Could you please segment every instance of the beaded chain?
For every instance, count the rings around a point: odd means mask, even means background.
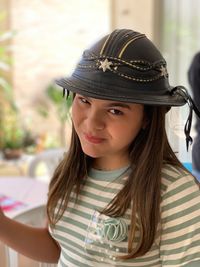
[[[108,70],[115,74],[116,74],[127,79],[132,80],[138,82],[151,82],[159,79],[164,76],[164,79],[168,77],[165,60],[161,60],[153,63],[143,60],[133,60],[127,61],[120,58],[110,56],[100,55],[102,56],[97,56],[92,53],[86,50],[83,54],[83,60],[92,62],[91,63],[91,64],[86,64],[78,63],[77,68],[88,70],[91,69],[102,69],[103,71],[104,72]],[[131,69],[136,70],[143,72],[154,70],[159,71],[159,73],[153,77],[151,78],[138,78],[132,75],[129,75],[121,72],[117,69],[121,66],[126,66]]]

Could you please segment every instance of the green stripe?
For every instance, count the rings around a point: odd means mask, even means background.
[[[72,258],[67,254],[63,251],[62,252],[62,253],[65,259],[71,263],[72,263],[77,266],[84,267],[91,267],[92,265],[85,264],[76,260],[73,258]],[[63,262],[61,263],[64,264],[63,267],[66,267],[66,266]],[[67,266],[67,267],[69,267],[71,266]]]
[[[91,200],[91,203],[86,202],[82,200],[78,200],[77,202],[77,206],[78,205],[80,206],[75,208],[80,208],[81,210],[81,206],[92,210],[93,211],[92,214],[95,211],[99,211],[99,212],[107,206],[105,205],[106,206],[101,206],[102,203],[100,203],[100,206],[97,206],[93,204],[91,204],[92,202]],[[130,209],[128,215],[127,213],[122,217],[125,219],[130,219]],[[72,203],[75,199],[71,198],[72,199]]]
[[[56,225],[55,230],[59,231],[63,233],[66,233],[82,241],[86,240],[85,239],[85,237],[86,236],[82,235],[76,231],[74,231],[65,227],[58,225]]]
[[[86,230],[88,226],[88,225],[81,222],[77,220],[75,220],[69,217],[69,216],[67,217],[63,216],[62,219],[63,222],[66,222],[72,225],[73,226],[75,226],[83,230]]]
[[[70,251],[74,253],[78,252],[73,249],[76,248],[80,251],[83,251],[83,247],[76,243],[72,241],[67,238],[65,238],[65,237],[58,234],[54,234],[55,238],[59,239],[59,240],[63,241],[62,243],[62,247],[63,247],[70,250]],[[98,257],[103,257],[104,255],[104,253],[101,253],[97,251],[95,251],[95,255],[100,256]],[[94,260],[91,257],[87,256],[84,254],[83,258],[86,258],[88,260]],[[100,246],[96,246],[100,249],[104,249]],[[67,246],[66,244],[68,244],[72,246],[72,247]],[[82,255],[79,251],[79,255],[81,256]],[[75,248],[72,248],[73,247]]]
[[[70,244],[71,246],[75,247],[81,251],[83,251],[83,247],[79,245],[76,242],[72,241],[57,233],[56,232],[55,237],[59,238],[58,237],[63,241],[66,243],[62,243],[62,247],[66,247],[66,244]],[[98,257],[103,257],[104,253],[103,252],[99,252],[99,249],[104,250],[106,249],[105,244],[102,245],[101,243],[95,243],[95,247],[97,247],[97,250],[94,251],[95,255],[100,256]],[[123,247],[119,247],[120,251],[121,249],[120,253],[126,253],[127,247],[126,249],[127,243],[126,241],[126,245]],[[113,245],[113,249],[109,248],[109,252],[115,252],[115,245]],[[152,258],[153,260],[152,256],[150,259]],[[72,247],[71,250],[73,249]],[[108,244],[107,245],[108,247]]]
[[[162,223],[166,223],[177,219],[178,218],[185,216],[194,212],[195,211],[199,210],[200,208],[200,203],[197,203],[196,205],[189,207],[188,208],[184,210],[184,209],[171,215],[172,216],[167,216],[166,218],[162,219]]]
[[[175,178],[167,173],[163,172],[161,173],[161,177],[165,179],[167,181],[167,185],[169,182],[170,184],[176,181],[176,178]]]
[[[109,184],[102,185],[91,182],[93,181],[90,181],[86,182],[85,186],[87,186],[89,188],[105,192],[109,192],[111,191],[113,193],[118,193],[121,189],[122,188],[118,188],[108,187]],[[117,183],[115,184],[123,185],[122,181],[121,183]]]
[[[200,259],[198,260],[196,260],[189,263],[183,266],[186,267],[199,267],[200,265]]]
[[[164,235],[172,233],[177,231],[182,230],[193,225],[197,223],[199,223],[200,219],[200,218],[199,214],[197,217],[193,218],[192,219],[177,225],[171,227],[165,228],[167,229],[162,230],[162,235]]]
[[[165,193],[168,187],[168,186],[162,183],[161,186],[161,196]]]
[[[90,207],[89,210],[90,211],[83,211],[84,208],[88,208],[89,207],[87,207],[83,205],[79,205],[77,208],[77,206],[73,207],[68,207],[67,210],[69,212],[72,214],[74,214],[88,220],[92,219],[91,218],[91,216],[93,214],[94,210],[93,208],[91,209]],[[126,212],[125,216],[122,217],[126,220],[130,220],[130,217],[131,211],[129,208]],[[63,215],[63,217],[68,218],[68,214],[67,216]],[[92,214],[91,214],[91,210],[92,212]]]
[[[57,239],[63,241],[61,242],[63,247],[67,246],[66,245],[66,243],[67,243],[72,246],[77,247],[77,249],[81,250],[84,248],[77,243],[69,239],[64,236],[59,234],[60,233],[53,233],[53,236]]]
[[[186,252],[191,248],[199,247],[200,245],[200,240],[196,240],[198,241],[193,241],[192,243],[185,246],[182,246],[178,248],[168,249],[166,249],[162,250],[162,246],[160,250],[161,255],[172,255],[181,253]],[[200,256],[200,250],[199,252],[199,258]]]
[[[81,217],[86,219],[89,220],[91,219],[91,214],[87,212],[83,212],[83,211],[77,209],[77,207],[73,207],[72,209],[72,207],[68,207],[67,210],[68,211],[72,214],[74,214]],[[67,218],[70,216],[66,215],[68,216],[63,215],[63,218]]]
[[[94,210],[99,210],[99,211],[106,207],[106,205],[104,206],[97,206],[93,204],[91,203],[93,202],[89,203],[87,202],[79,199],[77,202],[77,205],[86,207],[86,208]],[[74,199],[72,198],[71,197],[73,203],[73,200],[75,200],[75,197]]]
[[[87,256],[87,254],[86,254],[84,249],[83,248],[83,247],[77,245],[79,244],[74,243],[76,244],[71,244],[73,247],[74,245],[74,248],[70,246],[68,246],[68,244],[71,245],[69,244],[71,243],[67,241],[66,243],[62,245],[64,248],[70,251],[75,254],[76,254],[81,257],[88,260],[89,261],[94,261],[98,262],[93,258],[93,255]],[[98,252],[95,251],[95,255],[100,256],[98,257],[102,257],[106,254]],[[63,249],[62,252],[66,255]],[[76,248],[79,250],[78,252],[76,249]],[[82,253],[80,252],[81,250],[82,252]]]
[[[61,267],[67,267],[62,260],[61,258],[59,261],[59,267],[61,264]]]
[[[103,181],[114,182],[121,179],[123,177],[124,177],[128,176],[131,171],[130,166],[126,166],[116,170],[108,171],[99,170],[91,168],[89,171],[88,176],[92,179]]]
[[[182,197],[182,198],[179,199],[168,204],[163,206],[162,208],[162,212],[169,210],[170,210],[183,204],[186,203],[191,200],[194,200],[195,198],[200,196],[200,192],[198,191],[194,192],[192,192],[192,193]]]
[[[165,200],[170,197],[179,193],[185,190],[193,187],[194,186],[194,182],[192,181],[188,181],[184,183],[173,189],[168,192],[165,193],[163,197],[163,200]]]
[[[167,165],[169,164],[165,165],[163,169],[162,170],[162,174],[166,174],[169,175],[169,172],[173,174],[169,176],[175,180],[180,177],[183,176],[185,176],[185,173],[183,172],[182,171],[179,167],[177,170],[177,166]]]
[[[80,196],[85,196],[92,199],[97,201],[106,203],[106,204],[110,202],[111,200],[111,198],[105,197],[102,196],[104,193],[105,192],[100,192],[98,193],[103,194],[101,195],[97,195],[97,194],[89,192],[87,192],[83,190],[80,192]]]
[[[180,236],[177,236],[177,234],[174,238],[166,239],[168,240],[163,240],[161,241],[162,245],[169,245],[180,242],[184,241],[190,238],[192,239],[192,238],[198,234],[199,236],[200,232],[200,228],[198,226],[198,228],[191,232],[184,234]]]
[[[182,266],[186,267],[184,266],[193,267],[192,262],[195,262],[195,264],[198,262],[200,262],[200,253],[198,252],[196,253],[194,253],[190,255],[180,258],[182,259],[174,260],[168,260],[162,261],[162,266],[179,266],[184,263],[189,263],[189,265],[184,265]]]
[[[166,168],[165,169],[177,174],[179,177],[181,176],[185,176],[188,174],[183,169],[177,166],[170,165],[166,165]]]
[[[159,253],[157,250],[157,254],[153,255],[155,256],[148,255],[150,256],[143,258],[145,257],[143,257],[132,259],[127,260],[127,262],[140,263],[147,263],[151,261],[154,261],[154,263],[154,264],[158,264],[159,260]],[[155,250],[150,250],[148,253],[152,254]],[[151,266],[156,266],[154,265],[152,265],[153,263],[151,263],[150,267]]]

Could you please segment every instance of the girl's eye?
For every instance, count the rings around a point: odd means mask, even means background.
[[[87,104],[89,103],[85,98],[81,97],[79,97],[79,101],[82,103]]]
[[[111,109],[110,112],[111,113],[114,115],[123,115],[123,112],[117,109]]]

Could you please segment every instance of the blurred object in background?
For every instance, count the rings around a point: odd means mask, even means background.
[[[111,9],[111,0],[104,0],[100,1],[94,0],[68,0],[48,1],[48,5],[45,1],[38,1],[30,0],[27,6],[24,0],[13,1],[2,0],[5,4],[5,9],[7,9],[9,16],[8,28],[16,31],[16,35],[12,40],[12,54],[13,62],[11,75],[15,100],[20,111],[20,116],[24,125],[24,120],[28,117],[31,122],[29,129],[39,139],[37,139],[41,146],[37,145],[37,150],[47,149],[49,144],[47,140],[52,140],[50,147],[54,144],[59,147],[69,143],[71,131],[71,124],[67,121],[64,123],[65,116],[58,118],[57,111],[58,107],[57,103],[47,96],[46,91],[56,77],[66,76],[73,68],[82,52],[83,48],[90,42],[98,37],[110,31]],[[37,109],[38,105],[45,110],[46,106],[48,109],[46,117],[39,114]],[[62,96],[62,89],[59,94]]]
[[[8,104],[8,106],[4,105],[4,109],[2,113],[1,114],[0,125],[1,123],[0,130],[0,150],[2,151],[4,158],[8,159],[12,159],[20,157],[23,153],[29,153],[34,152],[36,145],[36,136],[27,128],[23,125],[21,124],[23,123],[20,118],[20,114],[18,109],[13,108]]]
[[[200,48],[200,32],[198,26],[200,23],[200,0],[156,0],[157,4],[157,16],[158,22],[155,26],[157,27],[157,42],[167,62],[170,80],[170,84],[181,84],[186,87],[189,91],[191,93],[190,87],[188,83],[188,74],[187,76],[188,68],[194,55]],[[176,151],[178,157],[181,162],[191,164],[192,159],[191,157],[192,145],[187,153],[185,146],[184,125],[187,118],[188,108],[186,105],[182,108],[173,108],[168,112],[167,119],[167,131],[170,143],[174,151]],[[191,132],[191,136],[195,136],[195,130],[192,126]]]
[[[193,98],[196,105],[200,110],[200,52],[198,52],[193,58],[189,67],[188,74],[188,80],[193,94]],[[196,129],[196,136],[193,143],[192,150],[192,171],[195,177],[200,181],[200,120],[196,115],[195,131]]]
[[[66,99],[63,99],[63,96],[59,87],[53,82],[47,86],[47,87],[44,92],[44,97],[46,97],[50,101],[53,106],[53,110],[52,110],[52,106],[48,105],[43,105],[42,101],[37,101],[36,106],[39,113],[39,114],[45,118],[48,118],[52,111],[56,114],[56,118],[58,119],[60,126],[59,133],[60,133],[59,137],[61,146],[65,146],[67,142],[66,141],[66,137],[67,133],[70,137],[70,131],[68,134],[66,131],[66,123],[69,123],[71,126],[71,120],[70,111],[72,103],[72,97],[71,93]]]
[[[42,181],[49,182],[55,170],[59,163],[63,158],[65,153],[66,153],[66,150],[62,148],[56,148],[52,149],[48,149],[37,154],[30,162],[28,169],[28,175],[33,178],[37,178],[37,179]]]

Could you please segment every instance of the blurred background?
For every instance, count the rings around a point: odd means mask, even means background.
[[[171,85],[184,85],[191,91],[188,84],[187,73],[192,58],[200,48],[200,33],[198,25],[200,25],[200,1],[196,0],[96,0],[29,0],[0,0],[0,156],[0,175],[27,175],[29,168],[29,164],[36,156],[44,151],[59,149],[66,151],[69,144],[71,130],[70,113],[71,99],[63,102],[61,89],[54,86],[54,80],[62,76],[70,75],[82,52],[86,47],[102,36],[117,28],[129,28],[145,33],[160,49],[167,61]],[[169,112],[167,120],[167,129],[171,145],[181,161],[191,163],[191,146],[188,153],[185,146],[184,125],[187,118],[188,110],[187,105],[180,108],[174,108]],[[192,133],[193,138],[195,134],[194,127]],[[42,173],[42,168],[38,171]]]

